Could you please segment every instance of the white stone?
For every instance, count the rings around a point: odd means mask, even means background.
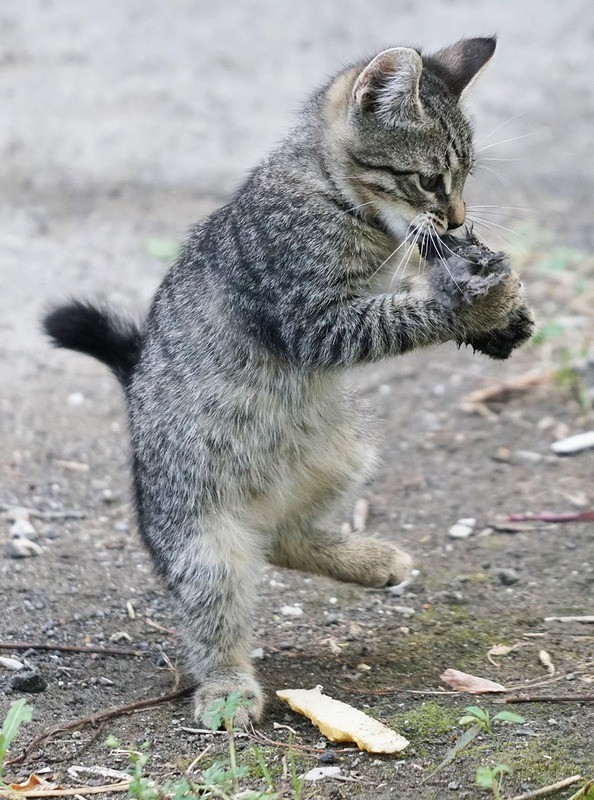
[[[22,518],[18,518],[10,528],[10,533],[13,538],[26,538],[32,540],[37,540],[37,534],[32,524],[26,519]]]
[[[0,657],[0,665],[8,669],[12,670],[17,671],[21,670],[25,668],[25,664],[15,659],[7,657]]]
[[[309,770],[303,777],[304,780],[310,782],[315,782],[323,779],[336,777],[341,775],[341,768],[337,766],[329,766],[325,767],[319,767]]]
[[[554,442],[551,446],[552,451],[558,455],[568,455],[580,452],[587,449],[594,448],[594,430],[592,430],[565,438]]]
[[[286,605],[281,608],[281,613],[285,616],[297,617],[302,616],[304,612],[302,608],[298,606],[290,606]]]
[[[470,537],[473,533],[473,527],[466,524],[461,523],[457,523],[451,527],[448,532],[448,536],[453,539],[466,539]]]

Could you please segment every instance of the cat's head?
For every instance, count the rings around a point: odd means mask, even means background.
[[[492,37],[462,40],[431,55],[421,55],[415,48],[397,47],[383,51],[371,61],[345,71],[329,88],[324,113],[328,124],[326,141],[330,154],[328,165],[334,179],[361,213],[378,216],[394,235],[402,237],[414,229],[426,229],[432,224],[436,233],[442,234],[463,224],[465,216],[463,188],[473,162],[472,129],[460,106],[460,98],[484,68],[494,53],[496,40]]]

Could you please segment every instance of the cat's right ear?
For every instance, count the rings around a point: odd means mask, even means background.
[[[362,112],[375,114],[386,125],[394,125],[405,119],[416,121],[422,119],[423,113],[418,92],[423,63],[418,52],[411,48],[398,47],[386,50],[377,55],[364,69],[357,79],[353,89],[353,102]]]

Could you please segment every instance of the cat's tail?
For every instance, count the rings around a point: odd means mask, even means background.
[[[134,369],[139,360],[142,342],[141,329],[133,322],[105,307],[77,300],[72,300],[64,304],[56,307],[44,317],[42,323],[43,329],[57,347],[69,349],[90,355],[108,366],[125,389],[128,387]]]

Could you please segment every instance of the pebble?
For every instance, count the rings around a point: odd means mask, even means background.
[[[552,451],[558,455],[569,455],[577,453],[587,449],[594,448],[594,430],[571,436],[567,438],[556,441],[551,446]]]
[[[0,665],[8,669],[12,670],[17,671],[21,670],[25,668],[25,664],[15,659],[7,657],[0,657]]]
[[[416,613],[414,608],[406,606],[394,606],[390,609],[394,612],[400,614],[405,617],[409,617],[414,615]]]
[[[323,752],[319,757],[319,761],[324,764],[334,764],[339,760],[336,754],[333,750],[329,749]]]
[[[18,518],[10,528],[10,535],[14,538],[26,538],[32,541],[36,541],[38,537],[34,527],[26,518]]]
[[[41,547],[34,542],[26,538],[18,538],[7,541],[4,550],[6,556],[11,558],[18,559],[26,558],[40,555],[43,552]]]
[[[281,608],[281,613],[285,616],[294,617],[298,617],[302,616],[304,612],[302,608],[298,606],[290,606],[286,605]]]
[[[497,576],[502,584],[506,586],[510,586],[515,584],[519,582],[520,577],[518,573],[515,569],[511,568],[502,568],[497,571]]]
[[[311,769],[303,776],[303,780],[310,782],[315,782],[327,778],[336,777],[342,774],[341,772],[341,768],[337,766],[327,766],[325,767],[319,767]]]
[[[34,693],[43,692],[46,688],[46,682],[36,668],[29,668],[19,672],[12,676],[9,682],[9,687],[14,691],[20,691]]]
[[[477,520],[470,518],[459,519],[457,523],[450,527],[447,535],[452,539],[467,539],[473,534],[476,521]]]

